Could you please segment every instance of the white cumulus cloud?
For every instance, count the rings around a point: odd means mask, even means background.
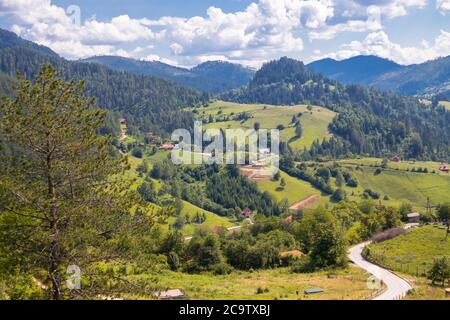
[[[450,12],[450,0],[436,0],[436,7],[438,11],[445,15],[446,13]]]
[[[339,60],[345,59],[359,55],[374,55],[392,60],[398,63],[406,65],[417,63],[422,63],[426,61],[450,54],[450,32],[441,30],[439,35],[431,44],[423,40],[420,46],[412,47],[404,47],[391,41],[386,33],[382,31],[371,33],[362,41],[353,41],[348,44],[343,45],[341,50],[337,52],[315,57],[318,59],[327,57]]]
[[[190,65],[210,59],[218,59],[257,67],[267,60],[284,55],[298,56],[305,46],[304,39],[315,40],[329,40],[335,38],[338,34],[348,32],[371,32],[366,41],[383,30],[383,20],[407,14],[409,8],[421,8],[427,4],[427,0],[257,0],[240,11],[224,12],[221,8],[209,7],[203,16],[183,17],[166,16],[154,19],[135,19],[124,13],[107,21],[98,21],[95,15],[84,21],[77,17],[75,8],[71,11],[56,5],[50,0],[0,0],[0,13],[11,24],[10,29],[26,39],[48,46],[61,55],[71,59],[82,58],[95,55],[117,55],[140,59],[176,62],[180,65]],[[350,54],[359,50],[350,44],[339,52]],[[437,0],[438,9],[444,11],[449,0]]]

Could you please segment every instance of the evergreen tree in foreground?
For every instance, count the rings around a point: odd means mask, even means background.
[[[145,236],[159,212],[151,212],[128,187],[133,181],[123,181],[118,179],[127,167],[126,159],[115,159],[110,156],[109,138],[96,133],[105,121],[105,112],[94,108],[94,100],[83,97],[83,83],[63,82],[51,66],[43,67],[33,83],[20,78],[14,99],[5,98],[0,106],[0,143],[13,144],[17,151],[14,156],[3,156],[1,160],[0,181],[0,259],[8,259],[8,266],[15,266],[25,273],[46,276],[38,280],[44,283],[52,299],[99,296],[108,283],[108,294],[114,294],[114,288],[124,289],[119,276],[102,273],[97,266],[99,262],[115,262],[142,263],[147,261],[143,248],[146,240]],[[71,265],[77,265],[81,271],[82,290],[69,290],[66,285],[67,269]],[[134,205],[134,213],[129,209]]]

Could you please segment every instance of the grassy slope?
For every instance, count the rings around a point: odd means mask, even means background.
[[[184,205],[181,214],[184,215],[188,214],[192,219],[196,213],[204,213],[206,217],[206,221],[200,225],[196,224],[185,224],[181,230],[182,234],[186,236],[192,236],[195,232],[198,227],[202,227],[211,229],[217,226],[227,227],[231,227],[235,225],[227,218],[219,216],[213,213],[206,210],[200,208],[188,202],[183,201]],[[170,217],[167,221],[168,224],[165,225],[166,228],[175,223],[176,219],[175,217]]]
[[[446,255],[450,257],[450,239],[445,240],[445,231],[434,226],[426,226],[419,228],[410,230],[407,234],[381,243],[369,245],[371,258],[379,263],[404,275],[413,285],[415,292],[407,297],[407,299],[445,299],[445,294],[442,288],[431,286],[424,277],[435,257]]]
[[[206,221],[201,224],[186,224],[180,231],[186,236],[193,235],[198,227],[212,228],[218,226],[230,227],[236,225],[226,217],[221,217],[211,212],[202,209],[188,202],[184,201],[184,206],[182,211],[182,215],[188,214],[191,218],[195,216],[196,213],[205,213]],[[145,159],[139,159],[129,155],[130,170],[126,174],[126,176],[136,180],[132,187],[133,189],[137,189],[140,184],[145,180],[136,174],[136,169]],[[169,154],[169,152],[163,151],[158,151],[156,154],[149,157],[145,157],[148,161],[151,168],[152,163],[165,159]],[[168,230],[170,225],[175,224],[175,217],[169,217],[166,224],[163,225],[164,230]],[[157,190],[162,184],[157,180],[151,180],[154,182]],[[155,209],[159,207],[154,204]]]
[[[280,299],[289,300],[306,299],[317,300],[363,299],[373,292],[367,288],[367,274],[359,268],[350,267],[349,269],[336,271],[336,277],[328,277],[326,272],[320,272],[308,274],[294,274],[284,267],[272,270],[264,270],[253,272],[234,272],[229,275],[218,275],[204,274],[192,275],[167,271],[152,275],[161,288],[179,288],[184,290],[190,299],[203,300],[207,299],[216,300],[220,299],[225,300],[233,299],[240,300],[269,300]],[[320,287],[326,291],[315,295],[306,296],[302,293],[306,288]],[[270,290],[261,294],[256,294],[258,288]]]
[[[337,114],[329,110],[321,107],[314,107],[311,114],[307,109],[306,105],[286,106],[274,106],[262,104],[242,104],[220,101],[215,101],[206,108],[199,109],[198,117],[207,120],[211,114],[215,118],[225,115],[235,114],[246,112],[252,115],[252,118],[242,123],[236,121],[216,122],[205,125],[205,128],[233,128],[252,129],[255,122],[260,122],[261,128],[270,129],[275,128],[280,124],[285,126],[285,129],[281,131],[281,139],[290,143],[293,148],[298,148],[309,147],[317,139],[320,141],[330,138],[330,134],[328,130],[328,125]],[[300,140],[295,138],[295,129],[291,123],[292,117],[299,113],[304,114],[299,118],[303,128],[303,136]]]
[[[281,177],[285,179],[286,185],[284,189],[280,189],[280,181],[264,180],[266,181],[258,181],[257,184],[259,189],[264,192],[265,191],[269,192],[277,201],[287,199],[290,205],[294,203],[316,194],[320,195],[320,191],[311,186],[309,183],[292,177],[281,171]]]
[[[345,188],[345,189],[351,200],[358,200],[366,187],[381,194],[381,199],[387,194],[391,200],[382,202],[392,205],[399,205],[403,202],[409,202],[418,210],[423,210],[426,206],[428,196],[432,205],[436,205],[448,201],[448,194],[450,194],[450,175],[438,171],[439,163],[428,162],[404,163],[389,163],[389,167],[383,171],[380,175],[374,175],[375,169],[369,165],[379,165],[382,159],[366,158],[368,159],[345,160],[339,162],[350,170],[357,178],[359,182],[358,188]],[[418,168],[428,168],[429,171],[436,170],[436,174],[430,173],[415,173],[410,171],[406,171],[407,168],[412,169],[413,167]],[[356,170],[356,164],[363,165],[362,170]]]
[[[436,226],[424,226],[419,228],[413,229],[406,234],[384,242],[373,244],[369,246],[372,257],[378,262],[391,268],[391,269],[415,275],[424,275],[433,261],[433,258],[446,255],[450,258],[450,239],[445,240],[445,234],[446,230],[441,229]]]

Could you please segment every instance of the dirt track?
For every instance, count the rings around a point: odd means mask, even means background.
[[[305,199],[295,203],[289,207],[289,210],[291,210],[295,211],[301,209],[301,208],[306,206],[312,204],[318,200],[319,200],[320,196],[318,195],[313,195]]]

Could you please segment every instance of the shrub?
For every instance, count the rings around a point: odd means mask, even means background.
[[[346,196],[346,194],[344,190],[342,189],[338,189],[333,193],[332,198],[332,200],[335,202],[339,202],[345,200]]]
[[[444,286],[446,281],[450,278],[450,263],[448,258],[446,257],[442,257],[440,258],[436,258],[433,262],[433,264],[428,273],[428,279],[431,280],[433,285],[436,283],[441,283],[443,287]]]
[[[133,156],[140,159],[143,157],[143,153],[141,149],[139,148],[133,148],[131,153],[132,153]]]
[[[358,183],[356,179],[352,178],[350,178],[347,183],[348,188],[349,187],[356,188],[358,185]]]
[[[378,234],[374,235],[371,239],[373,242],[377,243],[389,240],[401,235],[406,234],[407,232],[404,228],[400,227],[399,228],[395,228],[387,230]]]
[[[211,269],[215,276],[216,275],[225,275],[230,274],[233,270],[233,268],[229,265],[226,263],[222,262],[211,267]]]
[[[314,267],[309,256],[307,255],[303,255],[292,265],[291,270],[294,273],[308,273],[313,272],[315,268]]]

